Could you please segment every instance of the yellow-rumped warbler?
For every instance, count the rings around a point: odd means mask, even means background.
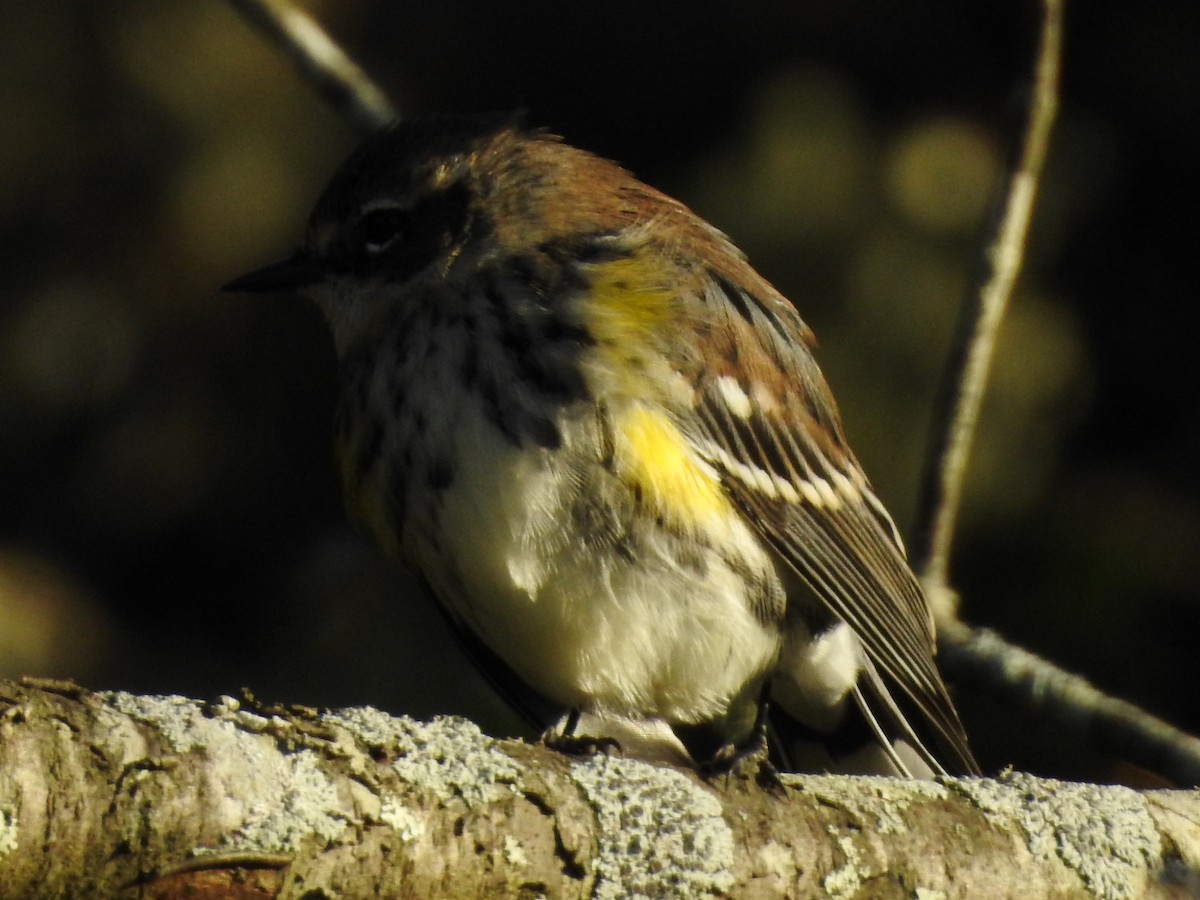
[[[425,577],[453,624],[503,669],[563,710],[668,723],[699,762],[725,758],[757,740],[767,697],[791,745],[805,747],[854,718],[886,770],[907,774],[976,772],[960,721],[935,665],[932,617],[893,524],[846,444],[835,404],[812,353],[815,340],[797,313],[720,231],[621,168],[507,117],[432,117],[400,123],[367,141],[340,169],[318,202],[297,255],[231,282],[230,291],[295,291],[316,301],[330,324],[344,378],[336,434],[349,506],[388,551],[397,552]]]

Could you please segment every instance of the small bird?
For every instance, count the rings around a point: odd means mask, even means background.
[[[787,768],[861,769],[916,776],[978,772],[954,705],[937,670],[932,616],[894,525],[847,445],[833,398],[814,358],[814,337],[793,306],[759,274],[726,236],[684,206],[613,164],[507,115],[414,117],[372,136],[342,165],[317,203],[297,254],[229,283],[227,291],[300,293],[318,304],[330,326],[342,373],[335,436],[348,506],[388,552],[398,555],[424,577],[449,620],[509,692],[569,713],[554,734],[566,742],[579,715],[668,725],[698,764],[719,766],[762,744],[768,707],[776,755]],[[859,767],[837,735],[860,735],[875,762]],[[814,745],[824,753],[815,764],[801,761]]]

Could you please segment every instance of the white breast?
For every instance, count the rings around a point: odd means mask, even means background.
[[[698,565],[680,560],[675,537],[649,521],[631,529],[621,548],[588,530],[581,508],[604,480],[593,417],[560,422],[564,445],[556,451],[514,447],[468,400],[453,436],[458,463],[430,541],[415,534],[410,550],[448,608],[531,685],[559,703],[596,712],[661,717],[677,723],[695,723],[720,717],[734,699],[756,690],[779,650],[777,628],[764,626],[750,611],[742,578],[716,550],[703,550]],[[748,529],[738,521],[727,536],[765,567],[770,566]]]

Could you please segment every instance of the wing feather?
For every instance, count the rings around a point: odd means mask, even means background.
[[[753,523],[761,538],[792,568],[830,614],[849,625],[861,641],[867,660],[855,698],[880,741],[886,743],[882,721],[909,742],[934,771],[978,772],[955,709],[934,662],[933,621],[921,588],[907,563],[897,530],[846,445],[834,402],[811,353],[811,335],[788,304],[765,281],[752,276],[753,291],[737,287],[728,277],[716,281],[726,298],[736,291],[737,303],[714,305],[728,311],[720,327],[708,330],[704,338],[719,351],[703,370],[692,372],[699,387],[685,426],[700,453],[721,472],[727,492]],[[920,738],[891,691],[895,689],[926,723],[946,758],[941,764]],[[750,404],[729,405],[731,385],[720,380],[734,378]]]

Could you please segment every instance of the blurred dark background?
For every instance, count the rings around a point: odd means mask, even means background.
[[[219,0],[0,1],[0,673],[74,677],[89,686],[211,697],[245,685],[272,699],[335,706],[370,703],[401,713],[466,713],[497,733],[516,728],[448,645],[410,578],[380,560],[344,519],[329,448],[336,367],[318,313],[295,299],[218,295],[222,282],[289,251],[316,194],[357,137],[250,27]],[[1037,21],[1033,4],[867,2],[482,2],[327,2],[306,4],[407,112],[521,107],[574,142],[621,161],[727,230],[813,324],[853,445],[902,527],[910,523],[934,387],[1023,101]],[[1006,326],[972,469],[953,571],[969,622],[985,624],[1192,731],[1199,731],[1200,550],[1200,370],[1195,355],[1196,162],[1200,148],[1200,6],[1192,0],[1104,1],[1070,6],[1062,110],[1023,280]],[[1143,776],[968,692],[960,700],[981,759],[1054,776],[1138,780]]]

